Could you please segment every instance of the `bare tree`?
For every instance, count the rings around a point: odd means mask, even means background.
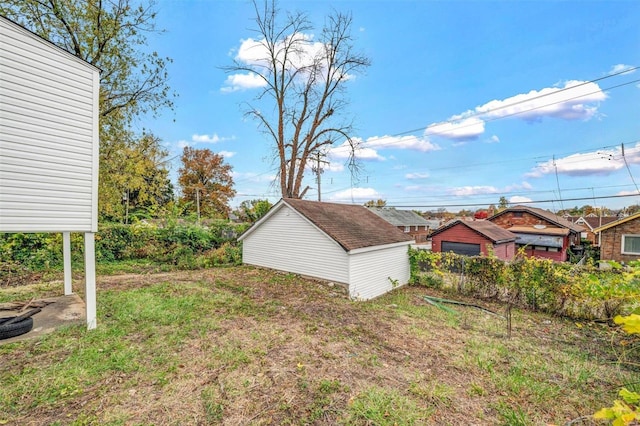
[[[265,0],[262,9],[256,0],[254,4],[257,37],[251,49],[251,58],[236,56],[233,65],[225,68],[230,73],[247,75],[260,81],[262,90],[252,103],[248,103],[247,114],[258,120],[260,127],[274,145],[274,161],[278,166],[278,175],[282,197],[302,198],[308,188],[302,189],[302,183],[308,161],[315,155],[323,155],[339,141],[343,141],[349,154],[349,165],[352,171],[357,169],[354,153],[356,143],[351,136],[353,128],[351,121],[346,119],[345,114],[347,103],[343,95],[347,82],[370,65],[370,59],[354,51],[350,31],[352,23],[352,15],[335,12],[326,17],[325,24],[317,39],[311,33],[313,27],[306,14],[301,12],[287,13],[281,24],[276,0]]]

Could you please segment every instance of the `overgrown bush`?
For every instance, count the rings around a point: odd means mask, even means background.
[[[101,224],[99,231],[96,235],[96,262],[101,263],[142,260],[172,266],[178,269],[191,269],[216,265],[241,263],[241,251],[237,244],[237,237],[248,227],[221,220],[208,222],[205,226],[174,221],[162,226],[152,223],[139,222],[131,225],[119,224]],[[62,233],[13,233],[0,235],[0,284],[10,279],[15,281],[34,272],[62,270]],[[83,262],[83,236],[79,233],[72,233],[72,262],[76,264]]]
[[[432,287],[444,287],[467,295],[500,301],[534,310],[575,318],[594,319],[610,319],[617,315],[629,310],[640,303],[640,267],[629,270],[615,269],[608,271],[601,271],[592,266],[581,266],[544,259],[526,257],[520,252],[512,262],[505,262],[491,256],[468,257],[449,253],[437,253],[421,250],[410,250],[412,283]]]

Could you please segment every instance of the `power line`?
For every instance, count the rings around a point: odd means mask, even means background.
[[[640,194],[640,190],[639,190],[634,178],[633,174],[632,174],[627,161],[625,154],[624,144],[621,144],[621,152],[624,163],[629,174],[638,194]]]
[[[387,203],[387,206],[401,208],[440,208],[445,206],[448,207],[470,207],[485,206],[487,203],[471,203],[453,204],[443,203],[435,205],[399,205]],[[615,195],[592,197],[566,198],[562,201],[580,201],[598,199],[609,199],[631,197],[637,197],[639,194],[625,194],[623,195]],[[512,204],[532,204],[553,203],[559,200],[557,199],[545,199],[547,200],[527,201],[519,201],[516,203],[509,203]]]
[[[550,93],[546,93],[519,101],[484,111],[479,111],[471,113],[463,118],[470,118],[489,114],[497,111],[515,106],[520,104],[529,102],[577,88],[586,85],[627,73],[640,69],[640,66],[633,67],[602,77],[583,82],[577,85],[563,88]],[[545,106],[528,109],[484,121],[492,121],[520,114],[575,99],[597,93],[605,90],[609,90],[635,83],[640,81],[640,79],[585,94],[544,105]],[[428,125],[419,128],[396,133],[389,136],[380,138],[381,139],[401,136],[421,131],[428,127]],[[449,119],[436,124],[452,124],[458,121]],[[460,126],[457,128],[462,128],[471,126],[476,124]],[[435,132],[431,133],[425,132],[425,135],[437,134]]]

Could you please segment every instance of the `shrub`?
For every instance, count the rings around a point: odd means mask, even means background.
[[[610,319],[617,315],[634,308],[640,304],[640,268],[615,269],[610,271],[602,271],[590,266],[583,266],[554,262],[547,259],[530,258],[519,254],[512,262],[504,262],[492,256],[469,257],[448,253],[436,253],[410,249],[411,283],[433,287],[447,286],[463,294],[506,302],[533,310],[537,310],[557,315],[586,319]]]

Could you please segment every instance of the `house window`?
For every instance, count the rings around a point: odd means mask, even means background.
[[[406,226],[405,225],[404,230],[405,233],[409,233],[410,231],[410,226]]]
[[[640,255],[640,235],[622,235],[622,254],[629,254]]]
[[[523,216],[523,212],[513,212],[513,217],[516,218],[522,218]]]

